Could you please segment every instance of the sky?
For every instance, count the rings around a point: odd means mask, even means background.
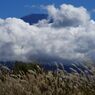
[[[10,61],[15,61],[13,60],[22,61],[30,61],[34,59],[41,59],[54,61],[67,59],[68,60],[73,60],[78,59],[83,60],[87,58],[89,58],[95,60],[95,9],[94,4],[95,6],[95,1],[93,0],[1,0],[0,5],[0,56],[0,61],[5,61],[3,60]],[[44,19],[35,24],[31,25],[18,18],[34,13],[38,13],[43,14],[41,13],[46,13],[50,16],[48,17],[50,18]],[[52,18],[53,22],[49,23]]]
[[[71,4],[75,6],[76,7],[82,6],[86,8],[90,13],[92,18],[95,19],[95,0],[0,0],[0,13],[1,11],[0,16],[0,18],[16,17],[19,18],[25,16],[29,14],[36,13],[47,13],[45,9],[42,7],[53,4],[54,5],[57,7],[58,7],[62,4]]]
[[[95,20],[92,19],[89,13],[86,8],[82,7],[75,6],[72,4],[61,4],[58,9],[56,6],[57,5],[51,5],[53,4],[47,6],[47,10],[48,12],[49,18],[41,20],[37,23],[32,25],[29,24],[20,19],[13,17],[15,18],[12,18],[0,19],[0,61],[30,61],[34,60],[41,61],[41,60],[55,62],[59,62],[65,59],[68,60],[80,60],[91,59],[95,60]],[[49,22],[52,18],[52,22],[50,24]]]

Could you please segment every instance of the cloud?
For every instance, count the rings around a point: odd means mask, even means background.
[[[85,25],[90,19],[90,17],[86,9],[82,7],[77,8],[71,5],[68,5],[64,4],[62,5],[61,5],[59,9],[57,8],[54,7],[56,6],[51,5],[47,7],[50,17],[54,20],[53,26],[58,27],[73,26]]]
[[[39,9],[46,9],[46,6],[48,5],[26,5],[23,7],[27,8],[31,8],[30,9],[34,8]]]
[[[64,4],[59,7],[61,8],[56,8],[52,5],[47,7],[49,15],[49,21],[52,17],[53,21],[52,23],[48,23],[48,20],[43,20],[38,23],[34,25],[30,25],[20,19],[14,18],[0,19],[0,60],[15,60],[26,61],[30,61],[34,59],[38,59],[55,60],[66,59],[70,60],[77,59],[82,59],[92,54],[92,52],[95,52],[95,21],[93,20],[91,20],[90,16],[85,8],[81,7],[75,7],[72,5],[68,5]]]
[[[91,12],[95,13],[95,9],[92,9]]]

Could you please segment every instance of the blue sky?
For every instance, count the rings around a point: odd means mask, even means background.
[[[51,4],[53,4],[58,7],[60,5],[64,3],[69,4],[71,4],[77,7],[78,6],[84,6],[90,13],[91,11],[91,16],[94,20],[95,18],[95,0],[0,0],[0,18],[14,17],[18,17],[19,18],[26,15],[33,13],[45,13],[47,12],[40,7],[41,6],[43,5],[44,6]]]

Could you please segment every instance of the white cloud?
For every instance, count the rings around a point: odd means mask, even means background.
[[[95,13],[95,9],[92,9],[92,12]]]
[[[34,8],[41,9],[46,9],[46,6],[48,5],[26,5],[23,7],[27,8],[31,8],[30,9]]]
[[[91,55],[92,51],[95,52],[95,21],[91,20],[90,17],[90,16],[85,8],[81,7],[79,7],[77,8],[71,5],[68,5],[64,4],[59,7],[61,8],[56,8],[53,6],[48,6],[48,10],[49,14],[53,20],[53,23],[51,24],[48,23],[48,21],[44,20],[35,25],[30,25],[19,19],[15,18],[0,19],[0,60],[32,60],[32,58],[39,58],[37,59],[43,58],[50,59],[48,60],[55,59],[70,59],[83,58]]]
[[[86,9],[82,7],[77,8],[71,5],[68,5],[64,4],[62,5],[61,5],[59,9],[54,7],[53,5],[48,6],[47,8],[50,16],[54,21],[53,25],[56,27],[60,27],[71,26],[76,26],[83,25],[87,24],[90,19],[90,17]]]

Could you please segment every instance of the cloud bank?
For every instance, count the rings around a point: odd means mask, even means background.
[[[30,25],[20,19],[14,18],[0,19],[0,61],[8,60],[9,61],[17,60],[22,61],[30,61],[34,59],[44,59],[44,58],[49,60],[52,59],[66,59],[70,60],[77,59],[82,59],[88,56],[91,56],[95,51],[95,21],[90,18],[90,15],[87,10],[83,7],[75,7],[72,5],[63,4],[58,8],[52,5],[47,6],[47,8],[49,15],[49,19],[47,20],[43,20],[38,23],[34,25]],[[53,21],[52,23],[48,23],[48,22],[51,18]]]

